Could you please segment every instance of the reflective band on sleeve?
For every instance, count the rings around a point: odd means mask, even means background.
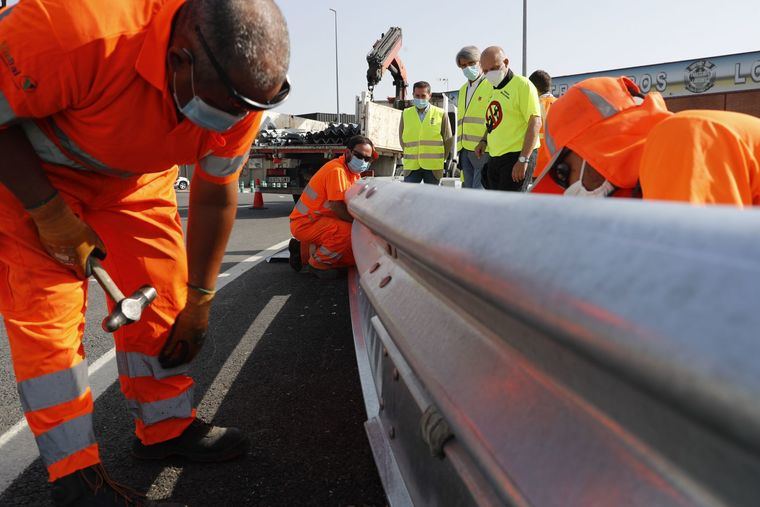
[[[49,466],[63,459],[96,443],[95,437],[92,426],[92,414],[89,413],[67,421],[36,437],[36,441],[39,449],[41,458],[45,465]]]
[[[296,210],[305,215],[309,215],[309,208],[299,199],[295,206]]]
[[[0,90],[0,126],[5,125],[13,121],[17,118],[8,101],[4,94]]]
[[[315,201],[318,197],[318,193],[314,190],[314,188],[309,185],[307,185],[304,190],[304,192],[310,199],[314,199]]]
[[[127,400],[127,406],[134,417],[141,420],[144,424],[149,425],[154,424],[167,419],[176,418],[186,418],[191,417],[193,405],[193,389],[191,388],[175,397],[153,402],[140,403],[134,400]]]
[[[79,398],[88,389],[88,371],[87,361],[83,360],[77,365],[67,369],[33,378],[18,383],[18,389],[22,406],[25,413],[50,407]]]
[[[119,375],[131,378],[146,377],[152,377],[160,380],[161,379],[186,373],[188,370],[189,366],[185,364],[171,369],[164,369],[160,364],[157,357],[135,352],[130,352],[116,351],[117,366]]]
[[[342,257],[342,254],[338,252],[334,252],[330,250],[323,246],[320,246],[318,250],[319,254],[331,259],[338,259]]]
[[[439,147],[443,148],[445,144],[441,141],[432,141],[422,140],[424,141],[419,141],[419,145],[422,146],[435,147]]]
[[[546,146],[552,156],[556,153],[557,150],[556,145],[553,138],[550,133],[549,128],[549,127],[548,123],[545,129],[545,136]]]
[[[212,176],[219,177],[227,176],[236,172],[243,164],[247,158],[247,155],[242,155],[232,158],[219,157],[214,155],[210,155],[200,160],[201,169],[206,173]]]
[[[110,167],[96,159],[78,146],[48,117],[48,121],[52,129],[62,146],[76,157],[78,157],[95,171],[126,178],[136,176],[135,173],[124,171]]]
[[[580,87],[579,88],[587,97],[597,110],[604,118],[608,118],[618,113],[618,110],[605,99],[602,96],[591,90]]]
[[[80,170],[87,170],[85,167],[70,159],[43,132],[32,120],[22,120],[20,124],[37,155],[41,160],[53,164],[68,167]]]

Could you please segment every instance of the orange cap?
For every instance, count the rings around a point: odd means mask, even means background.
[[[671,114],[667,109],[662,96],[656,92],[643,96],[635,82],[626,77],[613,78],[601,77],[584,80],[572,87],[552,105],[547,116],[545,130],[545,142],[552,158],[541,172],[533,191],[553,193],[544,177],[562,155],[563,150],[567,148],[578,154],[616,187],[626,189],[634,188],[638,180],[640,161],[644,142],[651,128]]]

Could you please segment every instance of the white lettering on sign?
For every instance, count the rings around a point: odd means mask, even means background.
[[[658,92],[663,93],[667,88],[667,72],[659,72],[656,77],[655,88]]]
[[[741,75],[741,63],[736,63],[735,66],[734,80],[734,84],[745,84],[746,82],[746,77]]]
[[[760,82],[760,61],[756,61],[752,67],[751,73],[751,77],[754,82]]]

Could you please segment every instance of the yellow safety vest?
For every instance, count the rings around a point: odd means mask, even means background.
[[[444,168],[445,151],[441,131],[445,114],[442,108],[430,105],[423,120],[421,121],[416,107],[412,106],[403,111],[403,129],[402,138],[404,154],[403,165],[405,170],[416,170],[421,168],[428,170],[440,170]]]
[[[477,145],[484,137],[486,132],[485,117],[493,91],[493,87],[488,80],[483,79],[478,86],[471,99],[469,105],[467,105],[467,91],[468,83],[466,83],[460,88],[458,101],[457,152],[464,148],[470,151],[474,151]]]

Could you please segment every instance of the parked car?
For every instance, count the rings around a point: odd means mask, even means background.
[[[185,177],[179,176],[176,180],[174,184],[174,188],[180,190],[187,190],[189,187],[189,179]]]

